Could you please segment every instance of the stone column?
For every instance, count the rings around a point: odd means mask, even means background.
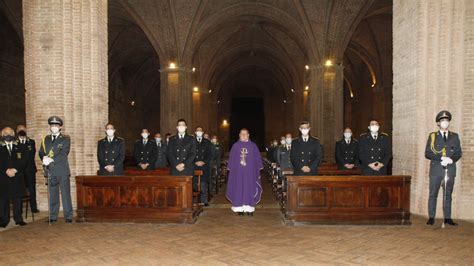
[[[420,1],[403,0],[395,0],[393,7],[393,69],[394,75],[393,98],[393,174],[412,175],[411,212],[427,216],[427,206],[429,186],[428,172],[429,162],[424,156],[425,147],[429,132],[438,130],[434,118],[439,110],[446,109],[452,112],[451,130],[460,134],[464,157],[458,163],[458,169],[453,196],[453,218],[474,219],[474,141],[474,44],[474,2],[469,0]],[[440,189],[437,216],[442,217],[442,195]]]
[[[189,71],[183,68],[166,68],[161,70],[160,103],[160,132],[169,132],[173,134],[176,132],[176,123],[178,119],[182,118],[186,120],[188,125],[188,132],[192,132],[193,123],[192,122],[192,87],[190,83]]]
[[[71,137],[71,150],[69,156],[69,160],[72,173],[71,184],[72,197],[74,207],[76,202],[74,175],[95,174],[98,168],[96,156],[96,144],[98,139],[103,136],[103,129],[108,118],[107,19],[107,0],[65,0],[61,1],[45,0],[29,0],[23,2],[23,18],[26,106],[26,120],[30,135],[36,140],[38,150],[44,135],[49,133],[47,122],[48,116],[57,115],[63,118],[64,122],[63,132]],[[47,191],[44,185],[43,172],[39,171],[37,177],[39,206],[44,211],[47,207]],[[42,163],[36,158],[39,169]]]
[[[309,117],[312,129],[312,134],[319,138],[324,147],[324,158],[326,161],[335,162],[334,155],[335,143],[341,136],[343,128],[343,67],[339,65],[333,65],[331,66],[319,66],[312,70],[311,77],[311,81],[309,87],[309,100],[310,112]]]

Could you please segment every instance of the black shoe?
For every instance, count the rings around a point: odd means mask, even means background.
[[[7,227],[8,223],[0,223],[0,227],[5,228]]]
[[[209,207],[209,203],[205,203],[204,205],[205,207]]]
[[[55,219],[49,219],[51,220],[47,220],[44,222],[49,223],[55,223],[58,221]]]
[[[247,212],[247,216],[253,216],[253,212]]]
[[[24,226],[28,224],[27,223],[23,221],[19,221],[21,222],[16,222],[15,224],[20,226]]]
[[[65,222],[71,224],[69,223],[73,223],[73,220],[71,219],[66,219]]]
[[[426,224],[429,225],[433,225],[434,223],[434,218],[429,218]]]
[[[444,222],[446,224],[448,224],[452,226],[456,226],[459,224],[455,223],[452,219],[445,219]]]
[[[238,212],[239,217],[240,216],[243,216],[244,214],[244,212]]]
[[[33,211],[31,212],[36,214],[40,212],[38,209],[34,209],[36,210],[31,210]]]

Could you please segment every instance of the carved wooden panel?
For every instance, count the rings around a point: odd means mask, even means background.
[[[333,207],[345,207],[360,208],[364,207],[364,195],[363,188],[357,187],[334,187],[333,190]]]
[[[314,188],[300,188],[298,191],[298,199],[299,207],[327,207],[327,188],[323,187],[318,187]]]

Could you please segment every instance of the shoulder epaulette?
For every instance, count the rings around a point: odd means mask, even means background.
[[[381,132],[382,135],[388,136],[390,135],[384,132]]]
[[[116,137],[116,139],[120,140],[124,140],[124,138],[120,137]]]
[[[365,132],[361,134],[359,135],[361,136],[367,135],[367,132]]]
[[[2,140],[1,139],[0,144],[1,146],[5,146],[6,145],[4,141]]]
[[[313,138],[319,140],[319,138],[314,136],[310,136]]]

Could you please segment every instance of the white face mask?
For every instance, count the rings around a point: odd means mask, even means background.
[[[178,126],[177,128],[178,132],[182,134],[185,133],[186,129],[186,127],[184,126]]]
[[[273,145],[276,146],[279,144],[276,142],[274,142]]]
[[[149,135],[149,133],[141,133],[141,135],[143,139],[147,139]]]
[[[109,137],[113,137],[114,135],[115,130],[111,129],[107,129],[109,130],[106,130],[106,135]]]
[[[292,141],[292,138],[286,138],[286,144],[290,145]]]
[[[157,142],[161,142],[161,138],[155,138],[156,143]]]
[[[310,130],[308,129],[300,129],[301,132],[303,136],[307,136]]]
[[[50,129],[53,134],[57,134],[60,130],[59,127],[55,126],[52,126]]]
[[[369,126],[369,128],[370,132],[376,134],[374,133],[378,133],[379,129],[379,126],[375,125],[373,125]]]
[[[446,121],[441,121],[440,123],[440,127],[444,130],[448,129],[450,122],[445,120]]]
[[[284,139],[280,141],[281,145],[285,145],[286,141]]]
[[[344,134],[344,138],[346,139],[350,139],[352,135],[353,134],[349,132],[345,132]]]
[[[212,139],[212,143],[216,144],[217,143],[217,139]]]
[[[198,131],[197,133],[196,131],[196,136],[200,138],[203,136],[203,132],[202,131]]]

